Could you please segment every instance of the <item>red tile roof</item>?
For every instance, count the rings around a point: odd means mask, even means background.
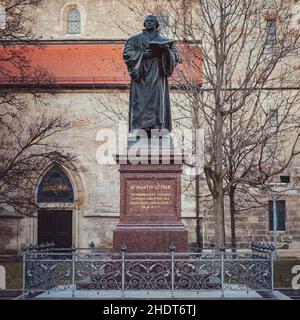
[[[54,45],[30,46],[9,46],[0,48],[0,80],[0,85],[17,84],[39,83],[38,78],[42,78],[47,72],[54,80],[55,84],[60,85],[127,85],[130,81],[127,70],[122,58],[123,45],[119,44],[56,44]],[[195,55],[196,49],[187,48],[182,45],[178,45],[179,51],[181,51],[182,62],[179,66],[177,74],[173,75],[171,82],[183,81],[183,78],[188,77],[191,81],[191,76],[198,83],[202,82],[200,74],[201,67],[200,54]],[[30,62],[30,67],[24,64],[25,72],[20,72],[19,66],[20,61],[14,65],[11,61],[3,61],[8,55],[12,55]]]

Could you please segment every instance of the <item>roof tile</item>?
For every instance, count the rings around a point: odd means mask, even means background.
[[[17,51],[20,58],[30,62],[30,67],[24,66],[22,72],[18,67],[20,63],[13,64],[11,61],[0,61],[0,85],[15,84],[20,84],[32,82],[38,83],[44,81],[49,81],[53,80],[56,85],[74,85],[78,84],[97,85],[109,85],[113,84],[118,85],[124,85],[129,84],[130,80],[128,75],[126,66],[122,60],[123,45],[119,44],[58,44],[56,45],[28,46],[24,47],[9,46],[0,48],[0,56],[5,57],[9,55],[14,56]],[[198,83],[202,82],[200,72],[201,66],[200,55],[195,54],[195,49],[188,48],[178,44],[179,51],[182,51],[182,62],[179,66],[178,71],[173,77],[172,82],[184,81],[184,78],[191,80],[191,78]]]

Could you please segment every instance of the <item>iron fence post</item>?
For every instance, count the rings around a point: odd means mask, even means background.
[[[176,247],[174,243],[173,242],[170,246],[171,254],[171,296],[173,299],[174,295],[174,270],[175,266],[174,261],[174,252],[176,249]]]
[[[251,280],[250,271],[250,267],[248,267],[249,261],[245,261],[246,269],[246,293],[249,294],[249,286],[251,286],[252,278]]]
[[[172,268],[171,283],[171,296],[173,299],[174,295],[174,252],[172,252],[172,257],[171,255],[172,261]]]
[[[26,282],[25,284],[26,278],[25,274],[26,270],[26,252],[27,251],[23,252],[23,260],[22,271],[23,275],[22,273],[23,283],[22,282],[23,289],[23,296],[25,296],[26,292]]]
[[[221,249],[221,295],[223,299],[224,297],[224,252],[225,248],[223,246],[219,249]]]
[[[122,262],[121,279],[121,284],[122,296],[124,299],[125,295],[125,253],[127,249],[127,248],[126,244],[122,244],[121,249]]]
[[[214,263],[215,257],[214,252],[215,254],[214,250],[215,246],[214,242],[211,242],[210,246],[211,248],[211,271],[212,269],[211,273],[212,272],[211,276],[213,276],[214,272],[214,268],[215,264]],[[218,265],[217,263],[216,265]]]
[[[272,198],[273,212],[273,241],[275,249],[274,250],[274,260],[278,259],[277,258],[277,225],[277,205],[275,196],[273,194]]]
[[[75,295],[75,252],[76,251],[72,250],[72,296],[74,299]]]
[[[273,252],[271,252],[270,255],[271,271],[271,291],[273,295],[274,289],[274,265]]]

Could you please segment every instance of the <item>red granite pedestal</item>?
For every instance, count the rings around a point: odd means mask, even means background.
[[[113,234],[113,252],[120,252],[121,245],[126,244],[128,253],[157,253],[170,252],[170,245],[175,244],[176,248],[176,252],[188,252],[188,234],[181,220],[181,177],[182,169],[181,156],[176,158],[176,155],[167,155],[167,159],[162,153],[156,160],[151,162],[150,156],[144,156],[142,163],[134,164],[130,163],[127,156],[117,156],[116,160],[120,165],[120,221]]]

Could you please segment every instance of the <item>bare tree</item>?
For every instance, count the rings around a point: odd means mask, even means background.
[[[32,34],[31,27],[34,22],[29,10],[41,4],[42,0],[4,0],[0,2],[5,11],[5,24],[0,30],[0,133],[1,137],[0,152],[0,211],[6,213],[16,212],[25,215],[30,215],[36,208],[34,193],[35,186],[42,172],[51,164],[57,163],[74,168],[75,156],[67,152],[57,143],[52,142],[55,135],[68,129],[69,125],[66,114],[48,115],[47,107],[48,87],[54,83],[54,78],[46,71],[33,67],[27,53],[30,49],[38,47],[38,42]]]
[[[70,153],[65,152],[57,143],[51,143],[49,139],[53,136],[68,129],[69,125],[68,121],[64,120],[65,115],[48,117],[43,114],[34,118],[34,123],[24,120],[29,117],[22,109],[13,119],[9,115],[1,117],[1,128],[2,142],[0,148],[0,210],[7,213],[16,212],[25,215],[31,215],[37,207],[35,199],[35,192],[36,184],[41,175],[49,165],[56,163],[73,168],[75,157]]]
[[[235,211],[252,206],[248,200],[262,202],[254,195],[258,192],[269,190],[270,182],[292,165],[293,160],[299,153],[299,117],[296,112],[299,101],[299,70],[295,62],[299,51],[299,30],[294,29],[293,16],[295,1],[277,0],[260,1],[244,0],[200,0],[188,1],[156,0],[144,3],[119,0],[130,10],[137,21],[142,21],[145,14],[159,14],[162,9],[169,12],[169,34],[181,43],[181,47],[194,48],[188,54],[202,60],[201,70],[197,65],[189,64],[190,70],[179,71],[178,86],[184,99],[179,99],[174,104],[177,108],[175,119],[183,126],[191,126],[195,129],[205,128],[205,161],[204,170],[207,186],[213,201],[215,224],[215,239],[218,246],[225,244],[225,212],[224,205],[225,197],[229,195],[232,230],[232,245],[235,246]],[[203,78],[201,91],[195,77],[195,72],[200,72]],[[194,188],[196,201],[200,199],[198,182]],[[185,125],[183,120],[189,119],[189,123]],[[192,178],[191,185],[196,181]]]
[[[251,187],[267,186],[271,179],[289,167],[293,159],[299,152],[299,130],[296,107],[299,102],[299,90],[292,91],[298,81],[292,61],[299,49],[299,34],[291,29],[293,2],[275,1],[264,2],[258,1],[216,1],[209,5],[207,1],[198,1],[201,19],[201,26],[199,26],[202,42],[201,48],[203,57],[203,76],[208,88],[204,93],[200,108],[207,121],[211,143],[205,167],[206,180],[214,199],[216,225],[220,226],[216,233],[216,240],[219,245],[225,243],[224,202],[224,195],[229,192],[231,213],[234,213],[234,196],[237,186],[247,191]],[[272,115],[279,115],[275,128],[269,128]],[[276,36],[271,34],[275,31],[267,29],[269,21],[276,24]],[[285,93],[282,88],[290,89]],[[234,224],[234,216],[231,223]]]

